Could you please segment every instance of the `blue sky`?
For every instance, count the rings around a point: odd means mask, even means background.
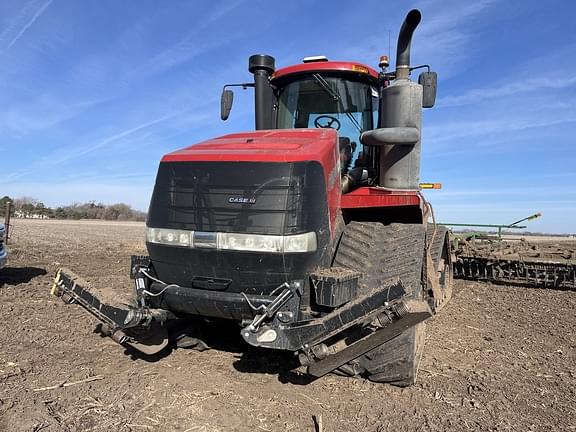
[[[252,90],[236,91],[235,104],[229,122],[219,121],[219,96],[223,84],[251,80],[246,66],[249,54],[266,53],[275,56],[278,67],[300,62],[305,55],[323,54],[334,60],[358,60],[376,68],[379,56],[387,53],[389,31],[394,52],[397,32],[405,13],[412,7],[421,8],[424,18],[413,40],[412,64],[430,63],[439,75],[439,96],[436,107],[425,112],[423,145],[422,180],[444,183],[441,191],[428,191],[438,220],[453,222],[506,223],[541,210],[543,217],[529,226],[533,231],[576,232],[576,139],[576,33],[573,29],[576,3],[565,1],[423,1],[419,2],[335,1],[231,1],[3,0],[0,4],[0,152],[1,162],[0,195],[35,197],[52,206],[82,201],[125,202],[146,211],[159,159],[165,153],[214,136],[253,128]]]

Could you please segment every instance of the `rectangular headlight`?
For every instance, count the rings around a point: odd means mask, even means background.
[[[285,253],[306,252],[311,252],[317,250],[317,243],[316,234],[313,232],[310,232],[302,234],[288,236],[284,236],[283,241],[283,250]]]
[[[258,252],[282,252],[282,236],[260,235],[225,233],[218,233],[218,248],[225,250],[251,251]]]
[[[147,228],[147,240],[148,242],[175,246],[190,247],[191,243],[191,238],[193,235],[193,231],[181,230],[158,228]]]
[[[147,228],[147,242],[172,246],[209,249],[244,251],[271,253],[295,253],[312,252],[317,250],[317,238],[314,232],[287,236],[252,234],[236,233],[206,232],[182,230],[159,228]]]

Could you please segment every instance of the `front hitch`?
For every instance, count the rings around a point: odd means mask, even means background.
[[[51,289],[51,294],[62,299],[67,304],[77,304],[94,316],[102,323],[100,330],[103,335],[108,336],[116,342],[122,345],[128,345],[148,355],[155,354],[167,346],[168,342],[168,332],[164,324],[170,317],[169,312],[159,309],[148,308],[145,303],[139,303],[137,307],[120,305],[114,306],[104,303],[90,291],[86,282],[69,270],[61,268],[57,271]],[[137,277],[135,281],[136,291],[142,288],[142,281]]]

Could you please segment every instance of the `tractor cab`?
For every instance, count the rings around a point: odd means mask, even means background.
[[[255,83],[230,85],[225,86],[222,98],[222,119],[226,119],[230,112],[233,96],[228,86],[256,87],[255,107],[256,117],[256,129],[332,129],[337,130],[340,159],[340,171],[342,176],[352,176],[359,181],[366,183],[377,176],[377,153],[375,148],[362,145],[361,140],[362,133],[375,129],[378,121],[379,101],[379,77],[376,71],[362,64],[351,62],[339,62],[329,61],[325,56],[307,57],[302,64],[274,70],[274,58],[264,55],[255,55],[250,58],[249,69],[255,76]],[[345,186],[342,192],[348,192]]]
[[[226,121],[231,110],[233,94],[229,87],[255,88],[255,130],[286,129],[333,129],[337,131],[342,181],[342,193],[346,194],[363,186],[376,186],[397,190],[419,190],[421,110],[434,106],[436,90],[436,73],[428,71],[420,74],[417,84],[409,79],[410,71],[428,66],[409,67],[409,49],[407,38],[399,40],[399,52],[397,70],[387,73],[388,59],[385,55],[380,60],[380,72],[360,63],[354,62],[329,61],[323,56],[305,58],[302,64],[275,69],[275,59],[268,55],[254,55],[249,58],[249,70],[254,76],[254,83],[230,84],[224,86],[221,103],[221,118]]]
[[[379,102],[377,72],[361,64],[340,62],[330,62],[324,57],[304,60],[304,64],[278,70],[272,77],[271,81],[277,101],[275,108],[275,127],[279,129],[306,128],[330,128],[338,131],[341,172],[343,176],[353,169],[367,170],[369,166],[370,149],[362,145],[360,140],[363,132],[374,129],[377,122]]]

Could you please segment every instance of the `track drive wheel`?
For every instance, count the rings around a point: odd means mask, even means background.
[[[397,224],[385,225],[373,222],[351,222],[346,227],[334,259],[334,266],[339,266],[359,270],[364,274],[359,281],[359,295],[363,294],[378,286],[389,284],[401,278],[407,290],[407,296],[414,299],[423,299],[425,295],[422,282],[423,262],[425,251],[425,226],[418,224]],[[403,387],[411,385],[416,381],[418,367],[424,343],[425,323],[410,328],[392,340],[368,352],[339,370],[340,374],[363,376],[375,382],[384,382]]]

